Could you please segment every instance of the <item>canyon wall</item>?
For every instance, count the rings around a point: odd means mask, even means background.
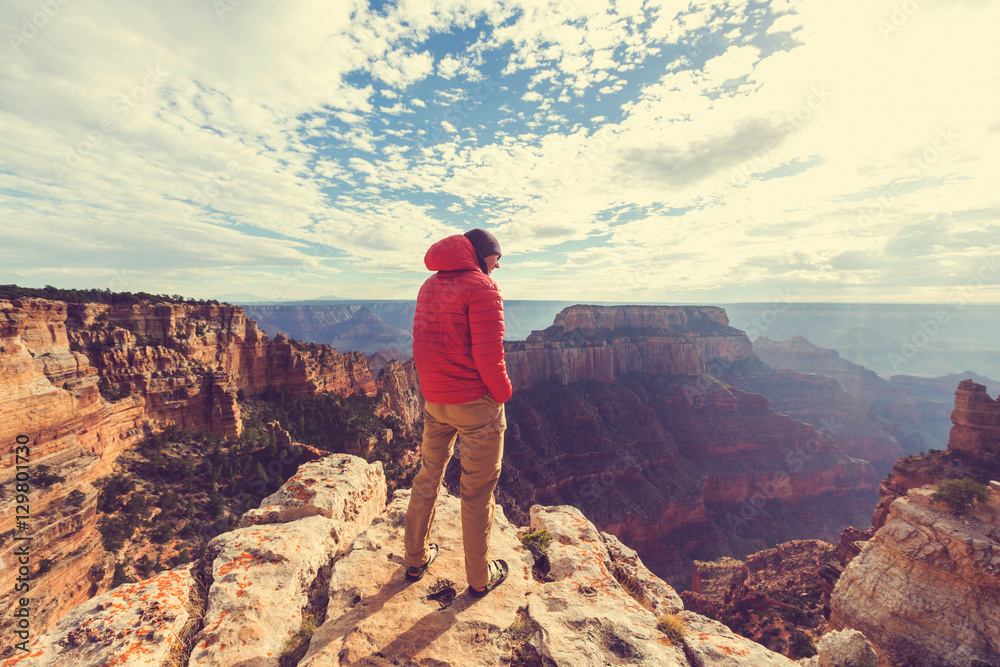
[[[299,397],[326,390],[341,394],[382,395],[382,410],[398,413],[411,428],[419,416],[414,365],[391,362],[374,378],[361,352],[340,353],[324,345],[299,343],[280,334],[271,339],[235,305],[135,304],[131,305],[79,304],[31,298],[0,300],[0,438],[5,454],[0,465],[0,488],[13,492],[15,479],[14,441],[27,439],[29,467],[37,473],[41,465],[65,480],[31,484],[29,521],[17,526],[14,492],[0,497],[0,563],[0,603],[9,609],[14,583],[18,574],[15,536],[31,535],[31,591],[33,628],[42,632],[66,611],[107,587],[114,561],[104,550],[96,526],[96,490],[90,483],[110,473],[117,456],[154,433],[173,425],[193,431],[209,430],[236,439],[242,427],[236,393],[241,390],[250,396],[272,386]],[[77,507],[66,502],[72,490],[85,496]],[[50,574],[42,565],[43,561],[60,563]],[[7,633],[8,618],[0,629]]]
[[[993,482],[984,503],[978,503],[962,514],[948,509],[943,502],[933,500],[933,488],[914,489],[892,502],[884,525],[861,549],[839,578],[831,599],[831,627],[860,629],[873,644],[879,656],[880,667],[962,667],[1000,664],[1000,537],[996,534],[1000,523],[1000,483]]]
[[[705,363],[718,359],[735,360],[752,353],[752,346],[744,333],[729,326],[723,309],[714,307],[669,306],[593,306],[577,305],[566,308],[556,315],[553,326],[541,331],[533,331],[526,340],[505,343],[507,369],[515,391],[552,381],[562,385],[580,381],[614,382],[617,378],[630,373],[659,373],[697,377],[705,372]]]
[[[820,537],[835,542],[845,524],[865,521],[875,500],[878,478],[870,463],[845,455],[828,436],[808,425],[772,411],[766,397],[731,386],[705,373],[706,364],[735,364],[755,357],[744,333],[728,326],[723,309],[702,307],[627,306],[623,307],[575,306],[561,312],[552,328],[533,333],[525,342],[507,343],[508,369],[516,390],[508,405],[504,468],[499,491],[513,512],[526,511],[526,504],[571,504],[580,508],[603,530],[612,533],[637,550],[649,567],[677,587],[687,586],[693,558],[708,560],[725,555],[740,557],[791,539]]]
[[[754,341],[754,349],[761,359],[774,368],[783,368],[831,377],[845,390],[868,407],[873,416],[889,424],[882,429],[891,432],[899,441],[905,454],[916,454],[922,451],[946,448],[952,426],[950,416],[953,408],[955,386],[966,378],[985,385],[995,395],[1000,389],[999,383],[970,371],[937,377],[925,377],[894,375],[886,381],[871,370],[842,358],[837,351],[812,344],[804,336],[794,336],[788,340],[780,342],[761,337]]]
[[[962,451],[979,458],[990,458],[1000,455],[1000,397],[993,399],[989,397],[985,386],[969,380],[963,380],[956,389],[955,406],[952,416],[953,427],[949,439],[949,450]]]
[[[846,567],[831,598],[831,626],[860,629],[878,649],[881,667],[941,667],[1000,664],[1000,577],[1000,482],[1000,458],[997,454],[999,406],[988,394],[985,386],[967,379],[958,383],[952,415],[953,426],[947,451],[935,451],[900,459],[883,481],[871,528],[864,533],[855,529],[846,530],[838,547]],[[967,478],[990,484],[984,502],[976,502],[967,510],[953,509],[933,497],[936,485],[945,480]]]

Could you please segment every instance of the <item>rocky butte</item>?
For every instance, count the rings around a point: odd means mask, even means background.
[[[534,332],[524,341],[506,343],[508,369],[516,391],[507,406],[508,427],[499,496],[520,519],[532,504],[570,504],[580,508],[603,531],[611,533],[636,550],[651,570],[679,588],[689,585],[692,559],[711,560],[724,555],[740,557],[792,539],[817,537],[835,543],[845,525],[866,521],[876,499],[877,475],[871,463],[845,454],[830,436],[807,424],[774,411],[765,396],[714,376],[752,367],[759,376],[772,371],[756,357],[745,333],[730,326],[723,308],[686,306],[577,306],[564,309],[548,329]]]
[[[841,545],[844,561],[850,559],[832,594],[830,623],[835,628],[856,628],[868,635],[878,652],[881,667],[904,665],[911,667],[992,667],[1000,664],[1000,481],[1000,464],[996,448],[1000,437],[1000,403],[988,396],[984,386],[966,379],[958,385],[952,417],[953,425],[948,450],[901,459],[883,482],[870,533],[847,531]],[[943,480],[966,477],[989,483],[984,502],[977,502],[966,510],[954,509],[934,497],[935,485]]]
[[[612,535],[600,531],[574,507],[531,507],[531,531],[548,530],[547,571],[541,571],[518,537],[528,529],[515,529],[498,505],[493,532],[491,555],[506,559],[512,570],[507,582],[483,599],[473,598],[465,591],[459,499],[442,493],[431,538],[441,545],[441,553],[422,581],[411,583],[404,579],[402,532],[409,491],[397,491],[386,506],[386,486],[381,463],[370,464],[350,455],[335,454],[304,465],[282,488],[244,516],[239,529],[215,537],[205,559],[99,595],[68,613],[51,632],[34,640],[27,650],[3,662],[2,667],[19,665],[93,667],[200,665],[210,667],[299,665],[305,667],[345,665],[483,666],[500,665],[646,665],[658,667],[791,667],[798,664],[728,630],[720,623],[686,610],[673,589],[646,569],[639,558]],[[828,634],[811,665],[857,664],[872,650],[857,633]]]
[[[14,490],[15,461],[11,449],[20,433],[29,439],[31,468],[43,465],[65,480],[46,486],[33,485],[30,495],[31,577],[31,614],[34,631],[43,632],[67,611],[109,587],[114,559],[104,551],[96,525],[96,490],[90,483],[110,473],[117,456],[152,434],[174,425],[194,431],[207,430],[238,437],[242,426],[237,391],[253,396],[268,387],[285,389],[295,397],[327,390],[343,395],[354,393],[374,396],[382,389],[382,409],[398,414],[411,428],[420,414],[413,366],[390,361],[375,378],[360,352],[341,353],[328,346],[300,343],[279,334],[272,340],[235,306],[156,303],[114,306],[96,303],[80,304],[33,298],[0,300],[0,439],[5,452],[0,469],[0,488]],[[15,568],[15,494],[0,496],[0,564],[0,606],[12,610]],[[85,496],[79,508],[64,501],[74,489]],[[7,638],[11,619],[5,615],[0,630]],[[47,573],[39,569],[43,560],[54,564]]]

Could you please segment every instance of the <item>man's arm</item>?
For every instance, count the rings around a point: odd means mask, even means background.
[[[505,329],[504,325],[502,295],[498,287],[492,286],[484,286],[470,292],[468,317],[471,337],[473,360],[482,379],[494,399],[501,404],[506,402],[512,397],[512,386],[506,371],[503,343]]]

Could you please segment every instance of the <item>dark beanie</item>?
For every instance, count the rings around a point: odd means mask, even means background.
[[[476,228],[465,233],[464,236],[470,240],[476,253],[478,262],[482,271],[487,274],[487,270],[484,258],[491,255],[502,255],[499,243],[493,234],[483,229]]]

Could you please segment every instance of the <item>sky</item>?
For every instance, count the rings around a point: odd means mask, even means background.
[[[176,294],[224,300],[412,299],[429,274],[422,257],[433,242],[478,226],[493,232],[504,252],[494,276],[505,298],[672,303],[807,301],[941,303],[958,290],[971,302],[1000,302],[1000,51],[994,47],[1000,0],[777,0],[759,2],[402,0],[398,2],[214,0],[5,0],[0,10],[0,283]]]

